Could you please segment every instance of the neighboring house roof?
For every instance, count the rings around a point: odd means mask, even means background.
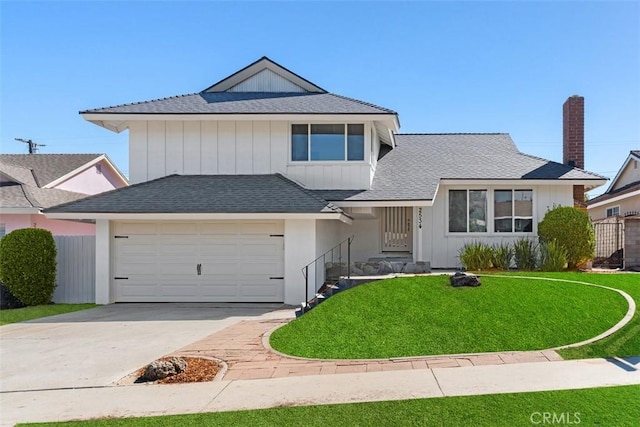
[[[84,167],[105,158],[126,184],[126,180],[104,154],[0,154],[0,207],[5,209],[32,209],[37,210],[80,199],[87,195],[55,188],[45,188],[50,185],[54,187],[57,181],[84,169]]]
[[[327,212],[340,213],[340,209],[324,200],[292,181],[279,174],[270,175],[173,175],[88,197],[82,200],[54,207],[45,211],[49,213],[322,213]]]
[[[589,200],[587,203],[590,206],[597,203],[603,202],[607,200],[628,194],[632,193],[636,191],[640,190],[640,181],[636,181],[626,185],[615,190],[609,191],[594,198]]]
[[[441,180],[583,180],[603,181],[605,177],[586,171],[519,152],[510,136],[505,133],[479,134],[396,134],[396,147],[379,160],[371,189],[366,191],[324,190],[318,191],[318,195],[332,201],[433,200]]]
[[[129,114],[398,114],[391,110],[361,101],[330,93],[292,93],[276,92],[272,93],[258,92],[203,92],[148,101],[134,103],[81,111],[81,114],[90,113]]]
[[[44,189],[24,184],[14,183],[4,183],[0,185],[0,205],[4,208],[46,208],[86,197],[86,194],[77,193],[64,190],[54,189]]]
[[[32,174],[35,179],[38,186],[42,187],[71,172],[81,167],[87,163],[103,155],[101,154],[0,154],[0,170],[3,171],[7,168],[7,173],[11,174],[11,170],[16,171],[15,167],[30,169]],[[20,177],[11,175],[23,183],[33,185],[30,182],[24,181]]]

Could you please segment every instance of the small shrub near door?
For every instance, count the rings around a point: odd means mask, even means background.
[[[459,250],[459,258],[465,269],[477,271],[490,269],[492,267],[493,253],[493,248],[485,243],[479,242],[470,242],[472,243],[467,243]]]
[[[566,251],[567,255],[568,267],[572,269],[585,262],[592,260],[595,252],[595,236],[594,231],[587,213],[579,209],[572,207],[560,206],[548,211],[542,221],[538,226],[538,232],[541,242],[551,242],[555,240]]]
[[[56,244],[50,231],[36,228],[29,228],[15,230],[3,237],[0,241],[0,280],[14,296],[27,306],[38,305],[50,303],[56,286]]]

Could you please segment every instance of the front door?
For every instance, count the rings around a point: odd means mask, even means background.
[[[383,209],[381,225],[381,230],[382,252],[412,252],[412,208],[408,207],[387,207]]]

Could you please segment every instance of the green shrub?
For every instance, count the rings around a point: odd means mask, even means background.
[[[520,238],[513,244],[515,265],[518,270],[527,271],[535,270],[537,263],[537,245],[533,240],[525,238]]]
[[[462,264],[465,269],[477,271],[490,269],[492,267],[493,253],[493,248],[485,243],[479,242],[470,242],[472,243],[467,243],[459,250],[459,258]]]
[[[3,237],[0,243],[0,280],[14,296],[27,305],[33,305],[48,304],[51,300],[56,284],[56,244],[50,231],[36,228],[27,228],[15,230]]]
[[[550,242],[542,242],[539,247],[540,257],[540,261],[539,270],[549,272],[555,272],[562,271],[567,264],[567,251],[556,241],[554,240]]]
[[[500,270],[507,270],[510,268],[513,258],[513,249],[509,243],[501,243],[493,246],[492,250],[493,252],[492,263],[494,267]]]
[[[560,206],[548,211],[542,221],[538,226],[538,232],[541,242],[551,242],[555,240],[567,252],[567,260],[569,268],[572,269],[579,265],[592,259],[595,252],[595,235],[588,214],[582,210],[572,207],[564,207]]]

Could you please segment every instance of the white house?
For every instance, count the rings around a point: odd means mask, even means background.
[[[85,119],[114,132],[129,130],[130,174],[132,186],[46,210],[50,218],[95,220],[97,232],[96,301],[100,303],[127,301],[281,301],[294,305],[306,298],[301,268],[345,238],[354,235],[351,261],[391,257],[430,262],[434,268],[458,267],[458,251],[465,242],[479,240],[494,243],[536,235],[538,223],[550,206],[574,204],[574,193],[602,185],[606,178],[574,167],[520,153],[508,134],[400,134],[397,112],[328,92],[265,57],[198,93],[80,112]]]

